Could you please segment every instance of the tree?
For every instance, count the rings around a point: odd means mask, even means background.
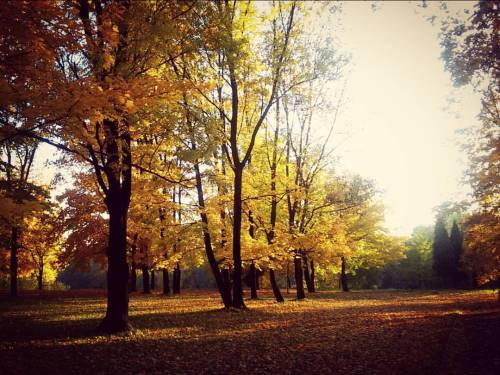
[[[498,19],[499,1],[481,1],[476,2],[472,15],[465,20],[451,16],[444,22],[442,35],[443,57],[446,69],[450,71],[457,86],[471,84],[482,93],[481,127],[473,129],[469,137],[469,148],[470,164],[467,172],[467,176],[473,188],[474,202],[480,207],[465,222],[466,260],[476,279],[481,283],[495,280],[498,276],[498,267],[500,263],[498,229],[500,206],[498,197],[500,196],[500,134],[498,125],[500,121],[498,105],[500,82]]]
[[[433,227],[418,226],[413,231],[411,236],[405,243],[405,251],[404,258],[395,262],[389,263],[384,269],[382,287],[387,288],[408,288],[412,289],[417,288],[430,288],[433,284],[433,273],[432,264],[433,266],[432,252],[434,231]]]
[[[22,231],[26,220],[37,211],[43,210],[47,202],[47,191],[43,188],[33,183],[30,178],[30,174],[33,161],[38,144],[30,140],[25,140],[18,138],[11,138],[10,140],[2,143],[0,150],[0,171],[2,174],[0,180],[0,202],[2,205],[2,211],[0,214],[0,225],[6,226],[6,232],[10,232],[8,241],[10,250],[10,295],[14,298],[18,293],[17,287],[18,281],[19,252],[22,248],[21,243]]]
[[[465,274],[463,269],[462,260],[464,250],[463,245],[463,235],[461,231],[458,226],[456,221],[454,221],[450,234],[450,244],[453,256],[453,266],[454,270],[453,275],[453,282],[456,287],[460,286],[464,286],[465,278]]]
[[[184,47],[195,38],[185,38],[196,30],[191,26],[190,11],[194,5],[167,1],[154,4],[147,2],[82,0],[73,3],[37,2],[35,7],[16,1],[10,2],[7,12],[25,14],[18,17],[23,24],[9,23],[15,30],[1,29],[10,36],[2,39],[2,47],[8,50],[9,44],[29,50],[28,61],[16,66],[25,82],[32,82],[38,90],[21,90],[26,99],[18,95],[11,100],[18,102],[22,99],[38,105],[32,107],[35,114],[25,124],[7,128],[6,137],[18,134],[51,144],[71,154],[75,163],[81,163],[92,168],[100,188],[109,217],[107,254],[108,272],[108,299],[106,315],[101,325],[103,331],[114,332],[129,329],[128,308],[127,219],[132,187],[132,168],[147,169],[133,162],[132,149],[138,123],[136,115],[140,111],[143,119],[152,113],[149,109],[159,102],[166,103],[179,86],[176,80],[163,80],[158,73],[172,57],[182,55]],[[32,69],[29,64],[39,60],[40,69]],[[169,27],[174,18],[181,27]],[[2,61],[2,68],[11,66],[9,61]],[[6,69],[4,77],[11,78],[10,72]],[[36,45],[35,52],[29,49]],[[37,103],[38,96],[44,99]]]
[[[454,256],[446,228],[442,219],[438,218],[434,230],[433,253],[433,266],[434,274],[440,281],[440,286],[450,287],[452,281],[455,268]]]

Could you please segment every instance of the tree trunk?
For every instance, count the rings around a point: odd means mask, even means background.
[[[344,292],[348,292],[349,290],[348,284],[347,281],[347,277],[345,267],[346,269],[346,263],[345,258],[343,255],[341,258],[341,275],[340,282],[341,280],[342,289]]]
[[[129,282],[129,292],[136,292],[137,290],[137,273],[136,269],[137,267],[135,261],[132,261],[131,268],[131,270]]]
[[[251,291],[251,299],[256,299],[258,298],[257,294],[256,281],[256,269],[253,260],[250,266],[249,279]]]
[[[41,291],[43,290],[43,276],[44,272],[43,259],[39,268],[37,280],[38,282],[38,290]]]
[[[129,293],[132,292],[136,292],[137,290],[137,265],[135,261],[135,256],[137,249],[137,245],[138,233],[136,233],[133,238],[133,242],[131,248],[131,269],[129,283]]]
[[[18,228],[14,225],[11,230],[11,247],[10,270],[10,296],[14,297],[18,297],[18,257],[17,253],[18,247]]]
[[[303,266],[304,280],[305,278],[306,286],[309,293],[314,292],[314,289],[312,285],[311,284],[311,279],[309,271],[307,256],[304,253],[302,256]]]
[[[178,262],[175,268],[174,267],[173,280],[173,294],[180,294],[181,285],[181,271],[179,263]]]
[[[142,266],[142,270],[143,286],[143,293],[150,293],[150,276],[148,268],[146,266]]]
[[[127,211],[120,200],[120,195],[114,197],[111,192],[108,196],[109,226],[108,251],[107,252],[108,263],[107,286],[108,290],[107,297],[107,309],[105,318],[101,323],[100,328],[105,331],[111,333],[123,331],[130,329],[128,318],[128,286],[129,268],[127,262],[126,235],[127,233]]]
[[[243,297],[242,278],[241,242],[242,207],[242,186],[243,166],[237,164],[234,169],[234,187],[233,218],[233,261],[234,265],[233,278],[233,295],[232,306],[235,308],[245,308]]]
[[[155,290],[156,286],[155,272],[153,268],[151,271],[151,290]]]
[[[208,229],[208,217],[205,211],[205,204],[200,170],[198,164],[195,164],[194,168],[195,170],[196,184],[198,200],[198,204],[200,211],[200,215],[202,223],[203,237],[206,255],[213,275],[214,277],[225,308],[231,307],[231,291],[227,286],[219,269],[218,264],[213,251],[210,233]],[[192,150],[196,150],[193,140]]]
[[[302,259],[300,255],[295,255],[294,260],[295,276],[296,288],[297,300],[301,300],[305,298],[305,295],[303,283]]]
[[[315,287],[315,274],[314,263],[313,259],[311,259],[310,264],[310,268],[311,274],[310,272],[311,284],[311,288],[310,292],[316,292]]]
[[[270,269],[269,271],[270,281],[275,298],[277,302],[284,302],[284,299],[277,284],[275,276],[275,273],[273,269]]]
[[[163,294],[165,295],[169,295],[170,293],[170,288],[169,273],[167,269],[165,268],[162,269],[163,285]]]
[[[225,268],[222,271],[222,277],[224,285],[227,290],[231,290],[231,278],[229,269]]]
[[[287,290],[287,294],[291,293],[290,292],[289,290],[291,289],[291,282],[289,266],[289,262],[287,260],[287,272],[286,276]]]

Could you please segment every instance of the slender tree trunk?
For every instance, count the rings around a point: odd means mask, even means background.
[[[129,282],[129,292],[136,292],[137,290],[137,266],[135,262],[136,261],[132,261],[131,266],[131,270]]]
[[[256,276],[255,280],[256,290],[260,290],[260,278],[261,274],[260,271],[256,271]]]
[[[43,290],[43,278],[44,272],[43,259],[39,268],[37,280],[38,282],[38,290],[41,291]]]
[[[181,285],[181,271],[179,263],[178,262],[174,270],[173,277],[173,294],[180,294]]]
[[[137,265],[135,261],[135,257],[137,249],[137,245],[138,233],[135,233],[133,238],[133,242],[131,248],[131,269],[129,281],[129,293],[132,292],[136,292],[137,290]]]
[[[304,253],[302,256],[303,267],[304,279],[305,279],[306,285],[308,292],[314,292],[314,289],[311,284],[311,279],[309,271],[307,256]]]
[[[227,308],[231,307],[232,303],[231,292],[224,281],[213,252],[211,237],[208,228],[208,217],[205,211],[205,204],[200,170],[198,164],[195,164],[194,169],[195,169],[196,185],[198,199],[198,203],[200,210],[200,215],[202,223],[203,237],[205,249],[208,261],[213,275],[224,305]],[[192,150],[196,150],[193,140]]]
[[[287,269],[286,280],[287,290],[287,294],[291,293],[290,292],[289,290],[291,289],[291,282],[289,266],[289,262],[287,260]]]
[[[14,297],[18,297],[18,257],[17,253],[18,247],[18,227],[13,226],[11,230],[11,241],[10,248],[11,246],[10,269],[10,296]]]
[[[222,271],[222,276],[225,287],[227,290],[231,290],[231,274],[229,269],[225,268]]]
[[[251,290],[251,299],[256,299],[258,298],[257,294],[256,283],[256,269],[253,260],[250,266],[249,278]]]
[[[310,273],[311,281],[311,288],[310,292],[316,292],[315,285],[315,272],[314,263],[313,259],[311,259],[310,263],[311,275]]]
[[[142,268],[143,289],[143,293],[150,293],[150,275],[147,266],[143,265]]]
[[[235,308],[245,308],[243,297],[242,278],[241,242],[242,207],[242,182],[243,168],[240,164],[234,167],[234,187],[233,218],[233,260],[234,264],[233,279],[233,297],[232,306]]]
[[[305,298],[305,295],[303,283],[302,259],[300,255],[295,255],[294,260],[295,276],[296,288],[297,300],[301,300]]]
[[[108,262],[107,287],[108,288],[107,299],[107,308],[106,315],[100,326],[102,330],[111,333],[127,330],[130,328],[128,320],[128,286],[129,268],[127,262],[126,237],[127,229],[127,211],[119,200],[121,195],[117,197],[110,194],[108,195],[109,227],[108,252],[107,250]]]
[[[275,277],[275,273],[273,269],[270,269],[269,272],[271,286],[277,302],[284,302],[284,299],[281,293]]]
[[[341,280],[342,289],[344,292],[348,292],[349,290],[348,283],[347,283],[346,264],[345,258],[343,255],[341,258],[341,276],[340,280]]]
[[[169,274],[168,269],[164,268],[162,269],[163,287],[163,294],[165,295],[169,295],[170,293],[170,285]]]
[[[156,283],[155,272],[153,268],[151,271],[151,288],[149,289],[154,290],[155,290],[156,286]]]

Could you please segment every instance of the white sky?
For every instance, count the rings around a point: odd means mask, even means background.
[[[468,127],[477,122],[480,105],[479,97],[469,89],[454,89],[440,57],[441,49],[438,38],[439,27],[431,25],[420,13],[416,3],[400,2],[384,2],[379,4],[377,12],[372,10],[371,3],[363,2],[349,2],[344,4],[340,27],[334,26],[337,31],[335,37],[341,44],[343,51],[353,56],[346,79],[345,102],[337,130],[339,134],[333,142],[340,143],[349,133],[349,138],[336,150],[341,169],[374,179],[384,192],[383,197],[387,207],[386,218],[388,228],[395,234],[410,234],[414,226],[432,224],[434,220],[433,208],[444,201],[464,198],[468,188],[460,183],[466,159],[458,144],[459,136],[456,130]],[[43,167],[43,161],[54,152],[49,146],[43,144],[38,155],[35,175],[48,183],[53,176],[54,168]],[[470,8],[473,3],[453,3],[454,8]],[[449,108],[448,99],[452,97],[460,101]]]
[[[467,187],[461,184],[466,158],[458,143],[459,139],[458,129],[469,127],[477,121],[476,117],[480,109],[480,98],[469,89],[455,90],[440,58],[441,50],[438,37],[439,25],[433,26],[418,13],[416,3],[400,2],[383,2],[375,13],[368,2],[349,2],[344,5],[344,10],[341,16],[343,27],[336,36],[346,52],[351,53],[352,59],[346,79],[346,105],[343,110],[341,130],[350,134],[349,138],[337,151],[342,169],[375,179],[378,185],[384,192],[383,196],[387,207],[386,217],[387,225],[392,232],[398,234],[409,234],[416,225],[434,223],[433,208],[444,201],[464,198],[468,191]],[[460,101],[449,108],[447,99],[452,97]],[[470,3],[458,5],[470,7]]]

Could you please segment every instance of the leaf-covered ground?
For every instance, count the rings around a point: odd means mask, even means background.
[[[381,292],[319,292],[304,301],[298,302],[290,300],[283,304],[274,303],[268,292],[261,292],[262,299],[248,302],[249,311],[231,312],[221,310],[218,296],[211,292],[186,292],[180,297],[166,297],[156,294],[148,296],[137,294],[131,296],[130,313],[134,331],[129,334],[116,336],[98,335],[94,331],[105,309],[105,298],[103,292],[82,291],[78,292],[53,292],[43,296],[27,295],[16,300],[0,297],[0,374],[59,373],[174,373],[213,374],[217,373],[344,374],[500,374],[500,305],[492,292],[409,292],[399,291]]]

